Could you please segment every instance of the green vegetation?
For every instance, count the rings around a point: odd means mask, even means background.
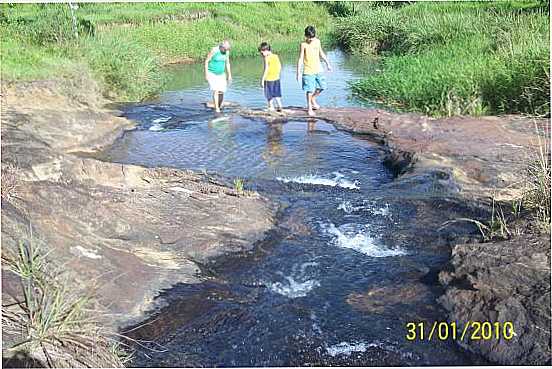
[[[400,109],[418,111],[436,116],[493,114],[517,112],[541,115],[549,114],[549,24],[547,1],[504,1],[500,2],[326,2],[318,4],[308,2],[239,4],[235,3],[194,3],[80,4],[73,21],[68,4],[2,4],[0,14],[2,61],[2,80],[27,80],[61,78],[82,80],[82,76],[98,81],[105,95],[123,101],[141,100],[159,91],[165,81],[162,65],[201,60],[212,45],[225,38],[233,41],[233,56],[254,55],[260,40],[269,40],[279,52],[295,50],[306,24],[315,24],[324,40],[330,40],[345,49],[366,57],[382,56],[382,71],[354,84],[353,91],[361,97],[377,100]]]
[[[242,195],[244,192],[244,179],[240,178],[236,178],[233,182],[234,186],[234,189],[238,195]]]
[[[232,55],[237,56],[256,55],[259,42],[267,39],[279,51],[295,50],[306,25],[313,23],[323,35],[332,19],[324,7],[313,3],[262,3],[248,4],[194,3],[82,4],[74,11],[76,22],[72,19],[68,4],[35,4],[1,5],[0,20],[2,59],[2,80],[26,80],[60,78],[77,78],[84,73],[101,82],[103,93],[116,99],[131,101],[140,100],[159,91],[163,83],[162,64],[199,60],[203,58],[211,47],[223,39],[230,39],[233,44]]]
[[[334,8],[333,14],[338,15],[335,36],[339,45],[352,52],[368,55],[377,54],[383,56],[383,71],[352,85],[354,92],[362,97],[380,100],[401,109],[418,111],[436,116],[495,114],[517,112],[536,114],[550,114],[549,52],[549,18],[547,10],[540,2],[420,2],[393,7],[369,4],[344,4]]]
[[[111,338],[98,324],[95,312],[90,309],[91,301],[90,296],[83,296],[71,288],[67,280],[62,278],[60,272],[56,272],[40,248],[32,240],[26,243],[20,242],[17,255],[2,258],[9,270],[20,278],[22,300],[11,303],[4,302],[2,306],[2,332],[14,342],[6,350],[19,354],[23,353],[28,357],[37,360],[48,367],[122,367],[125,355],[120,349],[119,344]]]

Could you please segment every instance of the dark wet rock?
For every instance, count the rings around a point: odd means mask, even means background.
[[[456,246],[453,250],[451,263],[449,270],[441,272],[440,280],[447,289],[440,301],[449,312],[449,321],[458,321],[461,329],[467,321],[487,322],[513,322],[516,335],[512,340],[465,340],[462,345],[473,352],[481,354],[493,361],[505,365],[543,365],[551,363],[551,326],[550,307],[551,301],[550,270],[550,236],[525,235],[511,240],[492,242],[481,244],[465,244]]]

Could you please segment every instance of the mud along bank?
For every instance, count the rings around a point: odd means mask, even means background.
[[[523,181],[528,165],[535,159],[540,145],[547,148],[550,143],[550,121],[519,116],[461,117],[435,119],[415,114],[396,114],[377,109],[337,108],[320,110],[316,118],[328,120],[338,127],[354,134],[367,135],[383,145],[385,151],[384,160],[397,176],[391,187],[399,189],[409,188],[414,192],[427,192],[435,198],[453,196],[463,203],[489,210],[492,215],[491,196],[497,201],[510,201],[523,195]],[[439,280],[445,291],[438,300],[448,312],[448,318],[461,324],[470,321],[513,322],[517,335],[514,340],[486,340],[457,342],[461,346],[494,362],[509,365],[550,363],[551,352],[550,311],[550,236],[530,225],[529,219],[513,220],[509,227],[526,228],[508,240],[465,244],[458,238],[453,239],[450,263],[439,274]],[[357,299],[371,306],[381,293],[377,290]],[[426,214],[428,228],[439,228],[444,221]],[[303,109],[289,108],[288,115],[308,120]],[[439,192],[427,187],[427,178],[433,178],[439,185]],[[267,113],[245,109],[240,114],[256,117]],[[281,117],[272,113],[267,119],[278,121]]]
[[[75,154],[91,152],[110,144],[125,131],[133,128],[134,124],[103,107],[105,103],[94,90],[75,96],[70,93],[71,89],[58,82],[33,82],[2,87],[2,191],[10,181],[13,189],[2,194],[2,256],[13,254],[20,241],[29,242],[31,226],[33,242],[44,248],[52,265],[62,267],[72,281],[71,288],[88,290],[96,288],[99,300],[109,313],[107,323],[113,328],[136,320],[161,290],[179,282],[196,283],[198,268],[210,257],[248,248],[270,228],[273,222],[274,208],[256,193],[239,193],[228,186],[230,180],[184,171],[162,168],[148,168],[102,162]],[[19,294],[17,280],[3,265],[3,298]]]

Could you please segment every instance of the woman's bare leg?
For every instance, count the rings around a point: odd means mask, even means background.
[[[223,105],[224,95],[224,93],[223,92],[219,92],[218,103],[219,101],[219,108],[221,109]]]
[[[213,103],[215,108],[215,112],[220,112],[219,100],[218,93],[219,93],[218,91],[214,91],[213,94]]]

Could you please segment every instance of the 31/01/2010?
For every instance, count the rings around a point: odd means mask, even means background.
[[[469,321],[461,327],[457,322],[439,322],[435,321],[430,325],[425,322],[410,322],[406,323],[406,339],[410,341],[418,340],[423,341],[425,340],[430,341],[434,339],[438,340],[459,339],[462,341],[467,340],[497,340],[501,339],[510,340],[516,336],[513,323],[511,322],[489,322]]]

